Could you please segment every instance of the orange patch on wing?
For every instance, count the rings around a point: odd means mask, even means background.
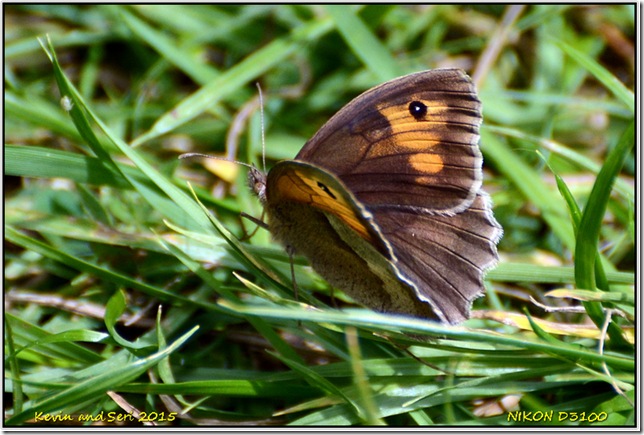
[[[413,125],[424,121],[416,121],[410,113],[408,104],[392,106],[381,104],[377,108],[380,114],[386,118],[389,122],[393,133],[396,134],[403,133],[410,130],[410,124]],[[449,109],[444,103],[424,100],[410,96],[408,102],[418,101],[424,104],[428,111],[424,117],[425,122],[447,122],[445,116]],[[419,130],[412,127],[411,130]]]
[[[401,147],[408,150],[419,151],[429,150],[440,143],[441,139],[441,134],[434,132],[419,129],[419,123],[415,123],[417,124],[408,126],[407,130],[403,130],[399,132],[394,136],[396,144]],[[411,129],[415,127],[415,131]]]
[[[374,147],[371,153],[375,156],[395,155],[404,150],[419,152],[409,156],[408,163],[413,170],[420,174],[435,174],[441,171],[444,166],[443,160],[439,154],[428,152],[441,143],[442,133],[433,131],[425,123],[438,123],[442,122],[440,117],[448,107],[440,103],[424,101],[417,99],[425,104],[428,110],[424,121],[416,121],[410,113],[407,105],[389,106],[381,105],[378,110],[389,122],[392,137],[396,147]],[[410,96],[410,101],[416,100]]]
[[[424,121],[418,121],[410,114],[408,105],[403,105],[391,106],[381,105],[377,109],[381,115],[387,119],[389,125],[388,134],[389,141],[394,143],[396,147],[390,147],[382,146],[373,148],[370,154],[377,157],[388,155],[397,154],[403,150],[416,151],[426,151],[441,143],[442,133],[433,130],[426,124],[431,123],[441,123],[440,119],[434,118],[445,110],[444,106],[437,107],[427,104],[428,111]]]
[[[308,175],[302,171],[298,170],[291,170],[279,177],[274,186],[277,190],[276,197],[278,200],[287,200],[302,203],[334,215],[360,235],[364,239],[370,243],[375,244],[364,219],[357,213],[357,208],[350,203],[347,195],[321,182],[316,178]]]
[[[418,172],[424,174],[434,174],[439,172],[444,168],[443,159],[439,155],[427,153],[419,154],[410,155],[408,161],[411,167]]]

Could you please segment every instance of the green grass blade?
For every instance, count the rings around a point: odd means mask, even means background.
[[[118,12],[124,21],[136,36],[143,40],[156,50],[164,58],[176,66],[198,83],[205,84],[216,78],[219,74],[216,70],[194,58],[194,56],[186,52],[185,48],[176,45],[176,41],[171,40],[161,32],[157,31],[132,14],[121,8]]]
[[[35,342],[40,344],[40,350],[47,358],[62,359],[68,361],[87,363],[93,364],[104,360],[100,355],[77,344],[67,341],[59,341],[52,338],[55,335],[25,320],[19,318],[7,312],[6,319],[13,331],[14,345],[20,345],[22,350],[32,349]],[[50,343],[49,340],[55,340]]]
[[[355,7],[346,5],[327,5],[326,9],[333,19],[336,27],[349,47],[379,81],[383,82],[394,78],[402,74],[401,70],[388,49],[375,36],[355,12]]]
[[[553,411],[552,426],[636,426],[637,298],[636,294],[638,150],[631,150],[613,182],[594,252],[594,286],[611,291],[577,288],[574,252],[584,211],[597,199],[591,191],[612,149],[633,118],[637,57],[637,10],[631,5],[528,5],[504,38],[493,38],[513,5],[284,5],[254,4],[118,5],[35,4],[14,2],[5,5],[5,288],[5,419],[17,426],[34,426],[35,411],[74,418],[67,425],[88,426],[112,412],[125,418],[129,409],[149,412],[180,411],[173,421],[156,421],[166,427],[295,425],[514,427],[527,424],[519,418],[523,412]],[[233,154],[243,162],[257,161],[263,132],[268,164],[293,157],[329,118],[359,93],[394,76],[431,67],[457,67],[472,73],[478,59],[491,49],[497,54],[478,93],[484,109],[481,146],[485,158],[483,183],[506,234],[499,244],[500,265],[485,276],[486,296],[475,300],[471,318],[458,327],[360,310],[346,294],[327,285],[302,256],[292,260],[300,300],[294,300],[289,255],[262,229],[242,240],[255,226],[239,218],[242,211],[263,220],[260,203],[250,194],[243,171],[176,158],[182,153]],[[133,363],[164,348],[197,324],[200,331],[135,378],[119,378],[120,370],[136,376]],[[558,414],[607,412],[604,422],[556,421]],[[583,312],[583,302],[600,309],[614,325],[598,327]],[[264,124],[255,108],[255,81],[262,83]]]
[[[544,183],[543,178],[512,151],[507,145],[484,129],[481,133],[482,150],[487,158],[491,159],[494,163],[517,187],[528,201],[532,202],[541,212],[551,228],[570,250],[574,247],[574,234],[570,222],[565,218],[566,212],[564,203],[560,197],[553,192],[551,188]]]
[[[558,40],[553,41],[564,51],[592,74],[623,103],[634,113],[635,109],[635,95],[628,89],[612,74],[605,68],[598,63],[593,59],[565,42]]]
[[[341,398],[346,403],[353,408],[354,412],[359,416],[363,416],[364,414],[362,410],[353,399],[346,395],[343,391],[323,377],[299,362],[293,361],[279,355],[274,354],[275,357],[279,359],[285,364],[300,374],[311,385],[334,396]]]
[[[41,242],[22,234],[10,226],[5,226],[5,235],[6,239],[18,245],[39,253],[47,257],[71,267],[125,287],[135,288],[145,293],[164,300],[197,305],[205,308],[217,310],[217,306],[201,301],[193,301],[184,297],[165,290],[130,278],[124,275],[111,271],[61,251]]]
[[[161,117],[148,132],[144,133],[133,141],[133,147],[162,135],[193,119],[220,101],[277,64],[292,54],[301,43],[309,42],[318,38],[331,29],[332,25],[330,20],[310,24],[294,31],[290,38],[277,39],[229,69],[175,106],[171,111]]]
[[[92,148],[102,162],[107,162],[110,168],[118,169],[108,152],[103,148],[90,127],[87,119],[80,109],[81,106],[92,120],[100,127],[112,144],[132,160],[143,173],[168,196],[160,195],[155,187],[150,187],[147,182],[140,182],[136,179],[127,177],[126,173],[122,173],[128,180],[154,208],[170,219],[179,223],[185,223],[190,226],[194,225],[199,227],[207,232],[211,232],[211,227],[190,198],[157,170],[136,151],[113,134],[110,130],[89,108],[78,92],[63,73],[54,52],[53,46],[49,52],[54,68],[61,94],[70,96],[74,104],[71,113],[75,123],[81,134],[90,144]]]
[[[114,171],[105,165],[97,158],[80,155],[76,153],[41,147],[12,145],[8,144],[5,148],[5,174],[15,176],[41,178],[66,178],[79,183],[97,186],[111,186],[126,189],[131,187],[126,178],[118,171]],[[131,177],[137,178],[140,183],[145,181],[140,172],[130,167],[119,165],[120,169]]]
[[[575,276],[576,284],[579,289],[595,289],[597,285],[595,274],[595,261],[597,257],[599,233],[613,184],[623,165],[626,158],[634,147],[634,121],[624,132],[617,145],[609,154],[603,167],[596,179],[589,198],[582,214],[575,251]],[[596,325],[601,328],[604,322],[604,316],[599,303],[585,302],[585,306]],[[623,343],[619,329],[612,321],[608,331],[612,339]]]
[[[443,325],[412,318],[369,312],[365,310],[347,310],[343,312],[329,311],[307,311],[295,309],[233,305],[226,302],[225,306],[241,313],[263,317],[290,318],[300,320],[359,326],[370,330],[391,331],[402,330],[411,334],[426,335],[430,337],[443,336],[448,338],[476,342],[487,342],[537,351],[555,352],[573,359],[584,360],[588,362],[597,363],[605,362],[609,365],[627,370],[634,367],[634,361],[625,358],[598,354],[580,347],[572,348],[565,346],[555,348],[552,344],[512,337],[499,334],[492,334],[488,331],[478,331],[456,326]]]
[[[5,364],[8,359],[9,366],[9,370],[11,378],[10,380],[7,379],[5,374],[5,382],[10,382],[12,389],[12,397],[14,404],[13,408],[15,413],[19,413],[22,412],[24,401],[24,397],[21,377],[20,364],[16,356],[16,351],[13,338],[13,334],[11,325],[7,317],[4,319],[4,338],[7,348],[8,356],[4,358]]]
[[[74,384],[65,390],[49,395],[33,402],[31,407],[9,418],[5,423],[10,426],[22,423],[29,418],[33,418],[36,413],[46,413],[58,409],[63,409],[67,406],[100,397],[107,391],[119,385],[132,381],[149,369],[157,364],[164,358],[171,354],[187,341],[196,331],[199,327],[195,327],[180,337],[168,347],[145,358],[134,360],[124,365],[118,365],[109,370],[105,371],[100,375]]]

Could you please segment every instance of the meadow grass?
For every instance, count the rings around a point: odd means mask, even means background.
[[[628,426],[635,425],[635,181],[634,5],[544,6],[150,5],[12,5],[5,5],[5,349],[5,425],[333,426],[364,425],[413,426],[597,425]],[[294,299],[289,257],[261,228],[249,239],[253,224],[240,218],[240,213],[261,217],[261,207],[245,186],[246,169],[217,161],[178,160],[184,152],[206,152],[261,166],[262,143],[255,83],[264,91],[265,147],[268,164],[292,157],[331,115],[363,90],[404,73],[439,67],[462,67],[475,78],[483,105],[481,145],[485,160],[484,186],[493,198],[495,214],[504,229],[499,266],[487,274],[486,297],[476,300],[473,318],[458,327],[370,312],[332,289],[299,257],[293,259],[300,298]]]

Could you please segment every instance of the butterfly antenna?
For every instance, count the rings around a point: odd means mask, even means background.
[[[225,161],[245,166],[254,170],[254,166],[246,163],[235,160],[231,160],[225,157],[216,156],[200,153],[185,153],[178,156],[179,159],[184,159],[200,157],[201,158],[207,158],[217,160]]]
[[[256,83],[256,84],[258,91],[259,102],[260,116],[261,140],[262,144],[262,169],[264,173],[266,173],[265,140],[265,135],[264,112],[263,96],[262,92],[260,83]]]

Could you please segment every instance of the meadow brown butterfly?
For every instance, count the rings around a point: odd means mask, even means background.
[[[294,159],[277,163],[267,174],[251,168],[248,181],[264,206],[269,232],[292,253],[299,253],[308,258],[313,268],[332,285],[342,290],[358,302],[374,310],[456,323],[468,318],[472,301],[483,293],[483,274],[498,260],[496,245],[503,231],[493,217],[489,197],[482,190],[482,157],[478,146],[481,109],[473,83],[463,71],[456,69],[437,69],[400,77],[368,90],[346,105],[309,140]]]

